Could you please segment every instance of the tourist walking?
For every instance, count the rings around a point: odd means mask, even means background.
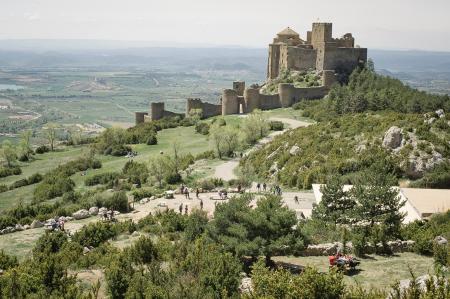
[[[260,183],[257,183],[256,187],[258,192],[260,192],[260,186],[261,188]]]
[[[263,191],[266,192],[266,188],[267,186],[265,182],[263,184]]]
[[[179,211],[181,215],[182,214],[183,208],[183,204],[181,203],[179,207]]]
[[[204,201],[200,200],[200,209],[203,210],[203,202]]]
[[[196,197],[198,200],[199,196],[199,188],[196,188]]]
[[[185,205],[185,215],[188,215],[188,205]]]
[[[294,197],[294,202],[297,204],[299,204],[299,200],[297,195],[295,196]]]

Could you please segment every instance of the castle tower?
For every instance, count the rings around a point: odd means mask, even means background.
[[[158,120],[164,117],[164,113],[165,107],[164,102],[154,102],[150,104],[150,116],[151,120]]]
[[[141,123],[144,123],[145,121],[145,116],[149,115],[148,114],[147,112],[135,112],[135,124],[137,125]]]
[[[298,33],[293,30],[289,27],[288,27],[283,30],[277,34],[277,36],[273,39],[273,43],[269,45],[268,65],[267,72],[267,78],[272,79],[277,78],[279,74],[280,64],[279,66],[280,60],[280,47],[285,44],[293,46],[300,44],[302,41],[300,38]]]
[[[238,114],[239,112],[239,105],[238,96],[236,90],[232,89],[224,89],[222,95],[222,115]]]
[[[311,43],[314,49],[316,49],[323,46],[324,43],[331,42],[333,41],[332,34],[332,23],[313,23],[312,26],[311,39]]]
[[[238,96],[243,96],[245,88],[245,82],[243,81],[234,81],[233,84],[233,88],[237,93]]]

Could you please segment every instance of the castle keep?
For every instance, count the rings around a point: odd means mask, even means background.
[[[249,113],[256,109],[264,110],[288,107],[301,100],[318,99],[324,97],[336,81],[336,74],[349,74],[357,67],[367,62],[367,49],[355,47],[355,40],[350,32],[339,38],[332,38],[332,23],[313,23],[312,30],[307,32],[306,41],[301,39],[299,35],[289,27],[278,33],[269,46],[267,73],[268,82],[279,77],[282,70],[297,71],[314,71],[321,76],[321,86],[301,87],[296,87],[291,83],[278,83],[278,93],[272,94],[261,93],[261,89],[266,83],[261,86],[255,85],[246,88],[245,82],[235,80],[231,89],[224,89],[222,95],[217,104],[203,102],[199,99],[187,99],[185,115],[188,116],[192,108],[201,111],[204,118],[220,115],[224,115],[244,113]],[[174,116],[179,114],[164,110],[164,103],[152,103],[150,115],[146,112],[136,112],[136,124],[150,120],[156,120],[169,116]]]
[[[329,70],[333,70],[337,72],[342,72],[351,73],[359,64],[367,62],[367,49],[363,48],[355,47],[355,42],[351,33],[346,34],[340,38],[332,38],[332,23],[313,23],[312,27],[312,31],[308,31],[306,41],[301,39],[298,33],[288,27],[279,33],[277,35],[269,46],[269,54],[267,70],[267,75],[268,79],[273,79],[279,76],[281,69],[302,71],[303,70],[314,69],[318,71]]]

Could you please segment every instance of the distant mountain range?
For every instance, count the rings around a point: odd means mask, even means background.
[[[0,67],[62,67],[66,66],[79,67],[109,66],[114,67],[156,67],[167,64],[178,65],[183,68],[194,66],[198,68],[231,69],[261,71],[265,71],[267,60],[267,48],[247,48],[235,46],[218,46],[195,44],[182,44],[163,42],[118,41],[82,40],[0,40]],[[408,51],[401,51],[369,49],[369,55],[374,61],[377,69],[382,69],[388,72],[450,72],[450,52]]]

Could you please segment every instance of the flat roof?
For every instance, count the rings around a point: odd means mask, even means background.
[[[419,212],[423,216],[421,217],[425,217],[435,213],[439,213],[444,212],[450,210],[450,189],[432,189],[410,188],[399,188],[404,195]]]

